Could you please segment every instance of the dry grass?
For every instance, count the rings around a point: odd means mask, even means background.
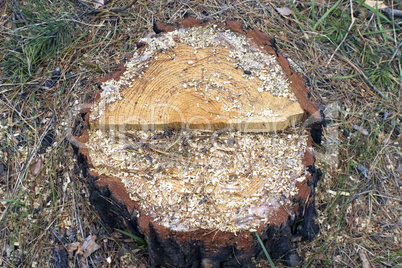
[[[86,258],[72,251],[69,256],[69,267],[141,267],[146,259],[143,248],[133,250],[134,238],[104,227],[89,205],[87,189],[75,162],[69,142],[73,127],[79,123],[77,112],[80,104],[90,100],[91,96],[97,89],[96,82],[103,74],[114,70],[116,66],[135,45],[137,39],[152,30],[153,20],[176,22],[187,16],[220,20],[231,19],[241,20],[245,27],[256,27],[276,37],[279,48],[294,61],[304,75],[315,101],[321,105],[329,119],[324,145],[319,151],[318,164],[325,174],[318,187],[317,202],[321,232],[313,242],[300,242],[299,251],[305,266],[368,267],[394,267],[402,264],[402,206],[401,189],[402,157],[400,148],[401,98],[400,28],[396,21],[389,21],[385,16],[359,1],[277,2],[255,1],[139,1],[123,11],[116,8],[125,6],[129,1],[112,1],[107,5],[96,10],[91,9],[92,1],[5,1],[1,3],[0,39],[1,43],[0,102],[0,267],[52,267],[60,245],[78,243],[91,235],[96,235],[99,249]],[[54,79],[54,86],[49,81],[57,65],[61,68],[60,79]],[[276,7],[290,7],[292,14],[284,16],[277,11]],[[397,3],[393,8],[402,9]]]

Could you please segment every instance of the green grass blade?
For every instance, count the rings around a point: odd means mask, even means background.
[[[335,76],[331,78],[333,79],[349,79],[359,76],[358,74],[350,74],[352,75],[342,76]]]
[[[263,242],[257,232],[255,232],[255,234],[263,250],[265,255],[268,260],[268,261],[270,264],[271,268],[275,268],[275,266],[272,260],[269,255],[269,254],[264,245]]]
[[[342,1],[343,0],[338,0],[333,6],[326,11],[323,15],[316,23],[313,27],[313,31],[315,31],[318,26],[319,25],[336,9]]]
[[[314,20],[315,16],[315,5],[316,1],[314,0],[312,0],[311,3],[311,16]]]
[[[294,1],[290,1],[290,5],[294,11],[294,13],[292,13],[293,16],[296,21],[298,26],[303,33],[304,33],[304,30],[302,26],[301,25],[299,18],[302,18],[302,16],[298,10],[296,6],[293,2]]]
[[[0,199],[0,202],[4,202],[13,203],[16,205],[23,207],[26,207],[26,204],[25,203],[18,200],[12,199]]]
[[[363,36],[366,36],[376,34],[380,34],[388,32],[394,32],[394,30],[392,29],[382,29],[384,30],[380,30],[369,32],[365,32],[360,34]]]
[[[146,247],[147,245],[146,241],[143,239],[137,236],[123,230],[117,229],[115,227],[115,230],[125,235],[126,235],[134,240],[138,242]]]

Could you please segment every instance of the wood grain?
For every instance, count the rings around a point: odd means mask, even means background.
[[[179,43],[173,51],[158,52],[153,58],[140,76],[121,92],[123,98],[108,105],[102,117],[90,123],[96,128],[117,128],[121,126],[127,129],[164,129],[168,128],[181,129],[204,129],[208,130],[225,129],[232,129],[247,132],[265,132],[282,130],[290,126],[294,126],[302,121],[304,112],[299,103],[288,98],[275,96],[269,92],[261,89],[263,82],[250,71],[239,68],[232,62],[229,48],[221,47],[206,47],[202,49],[198,49],[186,44]],[[286,76],[277,74],[277,79],[286,80]]]

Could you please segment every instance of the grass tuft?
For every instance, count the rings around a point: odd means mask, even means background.
[[[60,53],[71,44],[79,28],[75,22],[68,13],[58,13],[63,9],[73,8],[68,1],[59,1],[55,2],[51,5],[42,1],[29,1],[23,5],[18,4],[12,8],[14,15],[6,32],[6,37],[2,45],[7,51],[0,67],[4,70],[6,75],[11,82],[27,82],[43,64],[49,63],[61,56]]]

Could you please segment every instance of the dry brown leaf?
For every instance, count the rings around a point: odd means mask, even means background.
[[[84,240],[81,246],[77,251],[77,254],[82,255],[83,255],[84,258],[86,258],[92,254],[95,251],[101,247],[100,245],[96,244],[96,242],[97,236],[93,235],[95,236],[90,235]]]
[[[366,0],[365,3],[366,4],[374,8],[383,9],[388,7],[389,6],[385,5],[383,1],[371,0]]]
[[[66,248],[68,249],[66,250],[70,253],[73,252],[79,248],[81,243],[79,242],[76,242],[68,244]]]
[[[276,9],[280,14],[284,16],[291,15],[292,13],[292,12],[289,8],[285,7],[281,8],[276,8]]]
[[[30,165],[30,170],[32,174],[32,175],[36,175],[39,174],[40,171],[43,167],[43,163],[42,159],[40,159],[35,163]]]
[[[94,8],[97,9],[102,6],[104,6],[105,2],[105,0],[96,0],[92,1],[94,2]]]

